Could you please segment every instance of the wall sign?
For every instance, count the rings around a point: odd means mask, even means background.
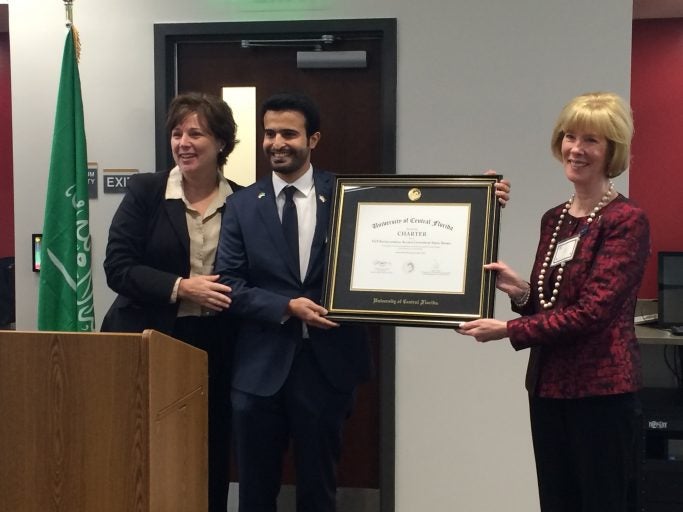
[[[103,169],[102,175],[103,177],[103,191],[105,194],[120,193],[125,193],[128,180],[131,176],[138,172],[138,169]]]

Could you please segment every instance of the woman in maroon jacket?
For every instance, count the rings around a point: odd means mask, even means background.
[[[633,482],[640,409],[636,393],[641,384],[640,357],[633,321],[637,294],[650,248],[649,223],[642,209],[616,191],[611,180],[627,169],[633,125],[630,109],[620,97],[611,93],[590,93],[573,98],[562,110],[553,132],[551,148],[575,190],[568,201],[547,211],[542,218],[540,239],[529,283],[500,261],[485,267],[497,273],[497,287],[510,295],[514,310],[523,316],[509,321],[481,319],[463,324],[458,331],[484,342],[508,337],[515,350],[531,348],[526,383],[530,398],[530,413],[541,508],[545,512],[625,512],[628,508],[629,484]]]

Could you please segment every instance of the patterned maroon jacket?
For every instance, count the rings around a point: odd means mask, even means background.
[[[548,249],[550,239],[564,204],[549,210],[542,218],[540,240],[531,277],[531,296],[526,306],[519,308],[513,304],[513,310],[524,316],[507,322],[510,341],[516,350],[532,347],[527,373],[526,386],[531,395],[552,398],[575,398],[633,392],[641,386],[640,354],[633,321],[637,294],[650,250],[649,224],[644,212],[621,194],[600,211],[592,224],[587,224],[586,217],[578,219],[566,214],[557,241],[582,233],[573,259],[566,264],[555,307],[544,311],[539,304],[537,286],[539,271]],[[549,298],[558,266],[545,279],[545,296]]]

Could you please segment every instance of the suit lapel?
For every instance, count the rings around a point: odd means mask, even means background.
[[[179,199],[163,200],[164,207],[168,216],[171,226],[183,248],[186,256],[189,262],[189,233],[187,225],[187,221],[185,211],[185,205],[183,201]]]
[[[314,180],[316,200],[316,224],[311,249],[310,257],[306,277],[307,278],[313,269],[323,267],[320,263],[320,258],[325,257],[324,253],[328,240],[328,232],[333,176],[329,174],[320,172],[314,172]]]

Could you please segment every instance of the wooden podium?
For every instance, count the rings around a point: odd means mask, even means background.
[[[208,467],[207,456],[207,353],[155,331],[148,330],[141,334],[30,332],[0,331],[0,512],[203,512],[207,510]]]

